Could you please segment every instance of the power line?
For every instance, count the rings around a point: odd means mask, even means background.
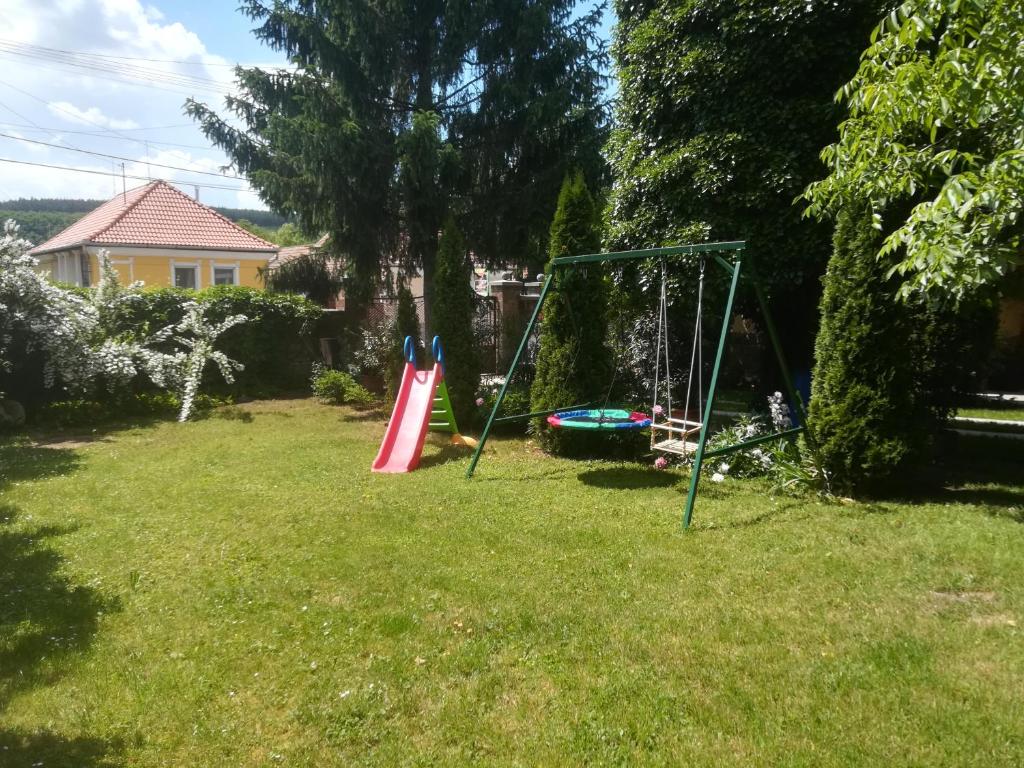
[[[0,50],[11,55],[42,61],[48,63],[58,63],[136,78],[150,80],[157,78],[161,81],[183,86],[200,87],[212,86],[218,89],[222,88],[222,83],[215,79],[207,77],[174,72],[163,68],[148,67],[110,61],[92,54],[50,48],[19,43],[13,43],[0,41]]]
[[[185,65],[202,66],[208,66],[232,67],[240,66],[247,67],[258,66],[254,64],[208,62],[201,62],[172,59],[158,59],[143,57],[134,57],[109,54],[91,53],[61,49],[48,49],[62,52],[83,54],[97,58],[132,61],[141,61],[159,63],[169,63]],[[0,43],[22,45],[18,41],[0,38]]]
[[[6,163],[63,170],[67,171],[120,178],[122,174],[114,172],[80,168],[5,158],[0,158],[0,162]],[[250,191],[248,187],[237,187],[185,180],[159,179],[150,179],[146,177],[129,174],[124,174],[123,178],[146,181],[161,180],[173,184],[193,186],[198,186],[202,188],[224,190],[237,192],[244,191]]]
[[[210,145],[198,145],[186,144],[149,139],[138,139],[113,135],[96,131],[83,131],[60,128],[45,128],[34,123],[30,125],[0,121],[0,125],[9,128],[47,133],[55,136],[59,134],[68,134],[143,144],[147,143],[158,146],[177,147],[191,149],[208,150],[214,147]],[[4,106],[1,102],[0,106]]]
[[[28,91],[26,91],[5,81],[0,81],[0,85],[3,85],[31,98],[45,105],[49,109],[54,109],[65,113],[78,120],[80,120],[100,128],[105,131],[116,133],[121,133],[116,129],[102,125],[80,114],[71,111],[57,104],[53,104]]]
[[[0,137],[68,151],[74,151],[94,156],[126,162],[145,162],[150,165],[161,168],[186,172],[201,175],[214,176],[223,178],[245,180],[241,177],[222,173],[203,171],[153,162],[147,157],[142,160],[82,149],[59,145],[0,132]]]

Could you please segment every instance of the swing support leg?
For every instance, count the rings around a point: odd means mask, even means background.
[[[507,375],[484,428],[466,473],[466,478],[471,478],[486,444],[490,432],[508,389],[537,321],[546,298],[556,270],[552,268],[551,272],[547,275],[537,302],[511,364]]]
[[[682,523],[684,528],[688,528],[691,522],[708,436],[714,405],[719,373],[728,339],[734,303],[741,273],[742,252],[738,252],[735,262],[729,266],[732,272],[732,276],[721,332],[709,389],[704,411],[704,417],[697,448],[691,469],[691,476]]]

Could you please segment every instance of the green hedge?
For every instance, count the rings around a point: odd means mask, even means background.
[[[116,332],[139,337],[147,336],[182,319],[187,302],[196,300],[208,306],[208,317],[216,321],[235,314],[244,314],[250,321],[231,328],[218,341],[217,348],[231,358],[244,364],[245,369],[237,374],[235,384],[227,385],[213,365],[208,367],[202,391],[210,394],[257,397],[307,389],[312,365],[320,360],[316,329],[323,310],[303,297],[235,286],[217,286],[197,292],[172,288],[148,290],[122,304],[113,320]],[[50,389],[44,388],[42,378],[43,361],[38,354],[25,353],[8,374],[0,371],[0,389],[35,411],[51,402],[68,400],[68,395],[58,384]],[[153,391],[152,385],[142,379],[135,384],[138,391]],[[106,393],[96,393],[105,400],[115,397]]]
[[[322,311],[318,306],[300,296],[267,292],[263,290],[237,286],[216,286],[196,292],[172,288],[164,288],[143,292],[139,299],[125,303],[119,320],[126,332],[151,333],[182,319],[187,301],[196,300],[206,305],[209,319],[218,321],[235,314],[245,315],[250,321],[227,330],[216,346],[229,357],[244,364],[245,369],[237,374],[234,385],[226,385],[212,366],[208,369],[204,387],[205,391],[228,392],[238,395],[263,396],[290,390],[304,389],[308,384],[311,366],[321,358],[314,333]]]

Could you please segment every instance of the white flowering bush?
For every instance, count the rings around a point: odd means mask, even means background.
[[[774,482],[774,491],[790,492],[812,491],[823,497],[831,498],[830,479],[820,466],[813,452],[806,442],[779,438],[726,456],[720,460],[710,462],[705,466],[712,482],[722,482],[728,477],[770,477]],[[709,439],[708,449],[716,449],[791,429],[794,421],[781,393],[776,392],[768,397],[768,410],[766,414],[742,418],[719,431]]]
[[[766,414],[744,416],[717,432],[709,439],[708,448],[714,450],[790,429],[793,424],[789,408],[780,392],[775,392],[767,398],[768,410]],[[769,475],[776,466],[780,456],[793,450],[793,445],[790,441],[779,439],[728,455],[716,462],[709,462],[708,469],[714,481],[721,482],[726,476],[739,477],[754,477]]]
[[[38,262],[27,254],[30,244],[18,236],[16,224],[8,220],[0,240],[0,369],[11,372],[15,359],[23,359],[26,353],[39,352],[43,359],[43,383],[48,388],[60,385],[72,395],[88,394],[104,387],[110,393],[126,387],[141,374],[158,387],[174,392],[181,400],[180,421],[190,417],[206,364],[212,360],[229,382],[242,366],[216,350],[213,344],[225,330],[246,320],[244,315],[233,315],[216,324],[208,322],[200,305],[190,304],[183,320],[145,338],[114,331],[113,319],[125,303],[139,300],[141,284],[122,286],[105,250],[99,253],[99,283],[84,294],[55,285],[36,269]],[[158,351],[157,345],[169,342],[174,352]]]

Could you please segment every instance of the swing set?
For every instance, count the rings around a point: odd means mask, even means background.
[[[682,526],[687,529],[691,523],[703,462],[708,459],[723,456],[781,438],[791,439],[801,432],[806,419],[801,399],[795,391],[763,290],[755,272],[752,258],[747,254],[747,273],[743,272],[745,241],[685,245],[630,251],[560,257],[553,259],[538,299],[467,470],[467,478],[472,477],[494,425],[543,417],[555,428],[610,430],[651,429],[651,451],[692,457],[690,482],[682,518]],[[497,416],[536,326],[556,273],[561,269],[572,270],[586,265],[658,259],[660,263],[660,286],[654,386],[651,415],[608,407],[607,399],[599,408],[591,408],[593,403],[577,404],[551,410],[503,416]],[[728,339],[733,310],[741,275],[751,282],[782,377],[788,398],[795,408],[799,421],[799,426],[710,450],[707,447],[719,376]],[[684,409],[679,413],[672,408],[672,383],[668,321],[667,261],[679,258],[696,258],[699,262],[696,317]],[[710,261],[727,275],[730,282],[714,364],[707,393],[703,394],[703,315],[705,268]],[[658,397],[663,384],[667,407],[659,406]]]

